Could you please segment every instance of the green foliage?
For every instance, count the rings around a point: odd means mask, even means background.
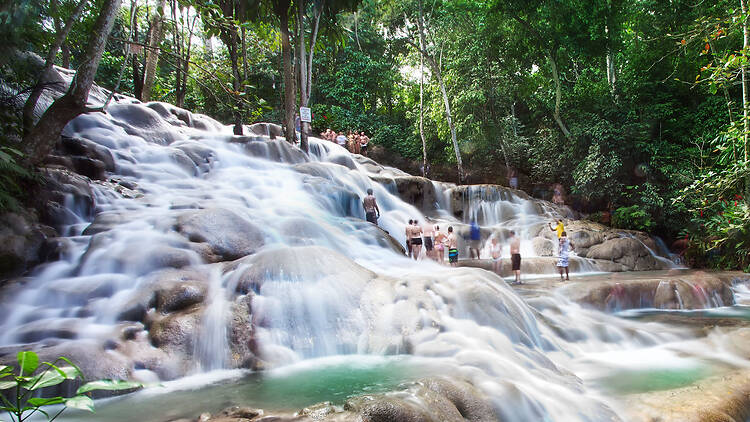
[[[649,232],[653,229],[655,223],[651,220],[651,216],[648,212],[637,205],[633,205],[628,207],[622,207],[615,210],[612,216],[612,223],[614,227],[631,230],[637,230]]]
[[[12,422],[22,422],[36,413],[40,413],[48,420],[54,420],[67,408],[75,408],[94,412],[94,401],[86,394],[93,391],[102,390],[114,391],[121,390],[130,390],[144,386],[140,383],[118,380],[102,380],[85,383],[77,389],[75,395],[68,397],[37,397],[37,392],[44,388],[55,386],[67,381],[83,380],[83,376],[78,367],[65,357],[60,357],[52,363],[48,362],[41,362],[37,354],[30,351],[22,351],[17,354],[17,364],[15,368],[0,365],[0,398],[2,402],[0,409],[8,414]],[[57,405],[62,405],[58,407],[48,408]]]
[[[589,148],[588,153],[581,163],[577,166],[573,173],[573,177],[575,184],[572,191],[579,194],[587,199],[594,200],[610,199],[613,195],[617,195],[620,191],[622,187],[621,179],[618,177],[622,166],[621,158],[612,152],[607,153],[603,153],[599,144],[594,142]]]

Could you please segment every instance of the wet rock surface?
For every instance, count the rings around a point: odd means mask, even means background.
[[[193,421],[216,422],[272,421],[285,422],[297,421],[360,422],[489,422],[500,421],[484,395],[467,381],[439,377],[432,377],[409,384],[402,390],[379,394],[363,395],[350,398],[340,407],[327,402],[312,405],[293,413],[273,413],[254,408],[235,406],[226,409],[212,416],[207,414],[202,415]]]
[[[206,243],[215,254],[226,260],[233,260],[254,253],[265,243],[262,231],[255,225],[243,217],[230,210],[218,208],[187,212],[179,217],[177,223],[177,230],[192,242]]]

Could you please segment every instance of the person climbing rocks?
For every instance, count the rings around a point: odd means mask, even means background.
[[[569,280],[569,273],[568,269],[569,265],[569,256],[572,249],[575,245],[567,238],[567,233],[563,231],[561,236],[559,239],[559,256],[557,264],[561,279],[561,281]],[[563,271],[565,274],[565,279],[563,279]]]
[[[434,258],[439,264],[444,264],[444,259],[445,243],[447,239],[447,235],[441,231],[437,224],[434,228],[434,248],[435,246]]]
[[[363,207],[365,211],[366,215],[366,220],[373,224],[378,225],[377,220],[380,215],[380,211],[375,197],[374,196],[373,191],[370,187],[367,191],[367,195],[363,201]]]
[[[476,221],[472,219],[470,227],[470,233],[469,254],[470,258],[474,257],[474,254],[476,254],[476,259],[480,259],[481,235],[480,228]]]
[[[422,241],[422,229],[419,224],[418,220],[414,219],[412,224],[411,231],[410,242],[412,250],[412,256],[416,261],[420,256],[423,242]]]
[[[490,252],[493,264],[493,270],[496,274],[500,275],[501,269],[501,261],[502,245],[498,241],[496,236],[492,238],[490,248]]]
[[[449,226],[448,230],[447,243],[449,262],[451,266],[456,267],[458,263],[458,242],[452,226]]]
[[[520,238],[516,235],[515,231],[510,231],[510,240],[509,238],[512,270],[515,275],[515,284],[523,284],[520,277],[521,269],[520,241]]]
[[[548,223],[548,227],[549,227],[551,231],[556,231],[559,240],[562,236],[565,230],[562,218],[557,220],[557,225],[553,228],[550,223]]]

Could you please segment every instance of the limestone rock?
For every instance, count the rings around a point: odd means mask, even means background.
[[[213,208],[188,212],[180,216],[177,223],[177,230],[192,242],[203,242],[209,245],[214,253],[226,260],[236,259],[256,252],[265,243],[262,231],[246,219],[230,210],[218,208]]]
[[[540,237],[535,237],[532,241],[532,246],[535,252],[539,256],[553,256],[557,254],[557,245],[551,240]]]

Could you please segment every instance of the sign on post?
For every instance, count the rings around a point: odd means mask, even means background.
[[[308,123],[312,121],[312,117],[311,108],[307,107],[301,107],[300,110],[300,120],[303,122],[308,122]]]

